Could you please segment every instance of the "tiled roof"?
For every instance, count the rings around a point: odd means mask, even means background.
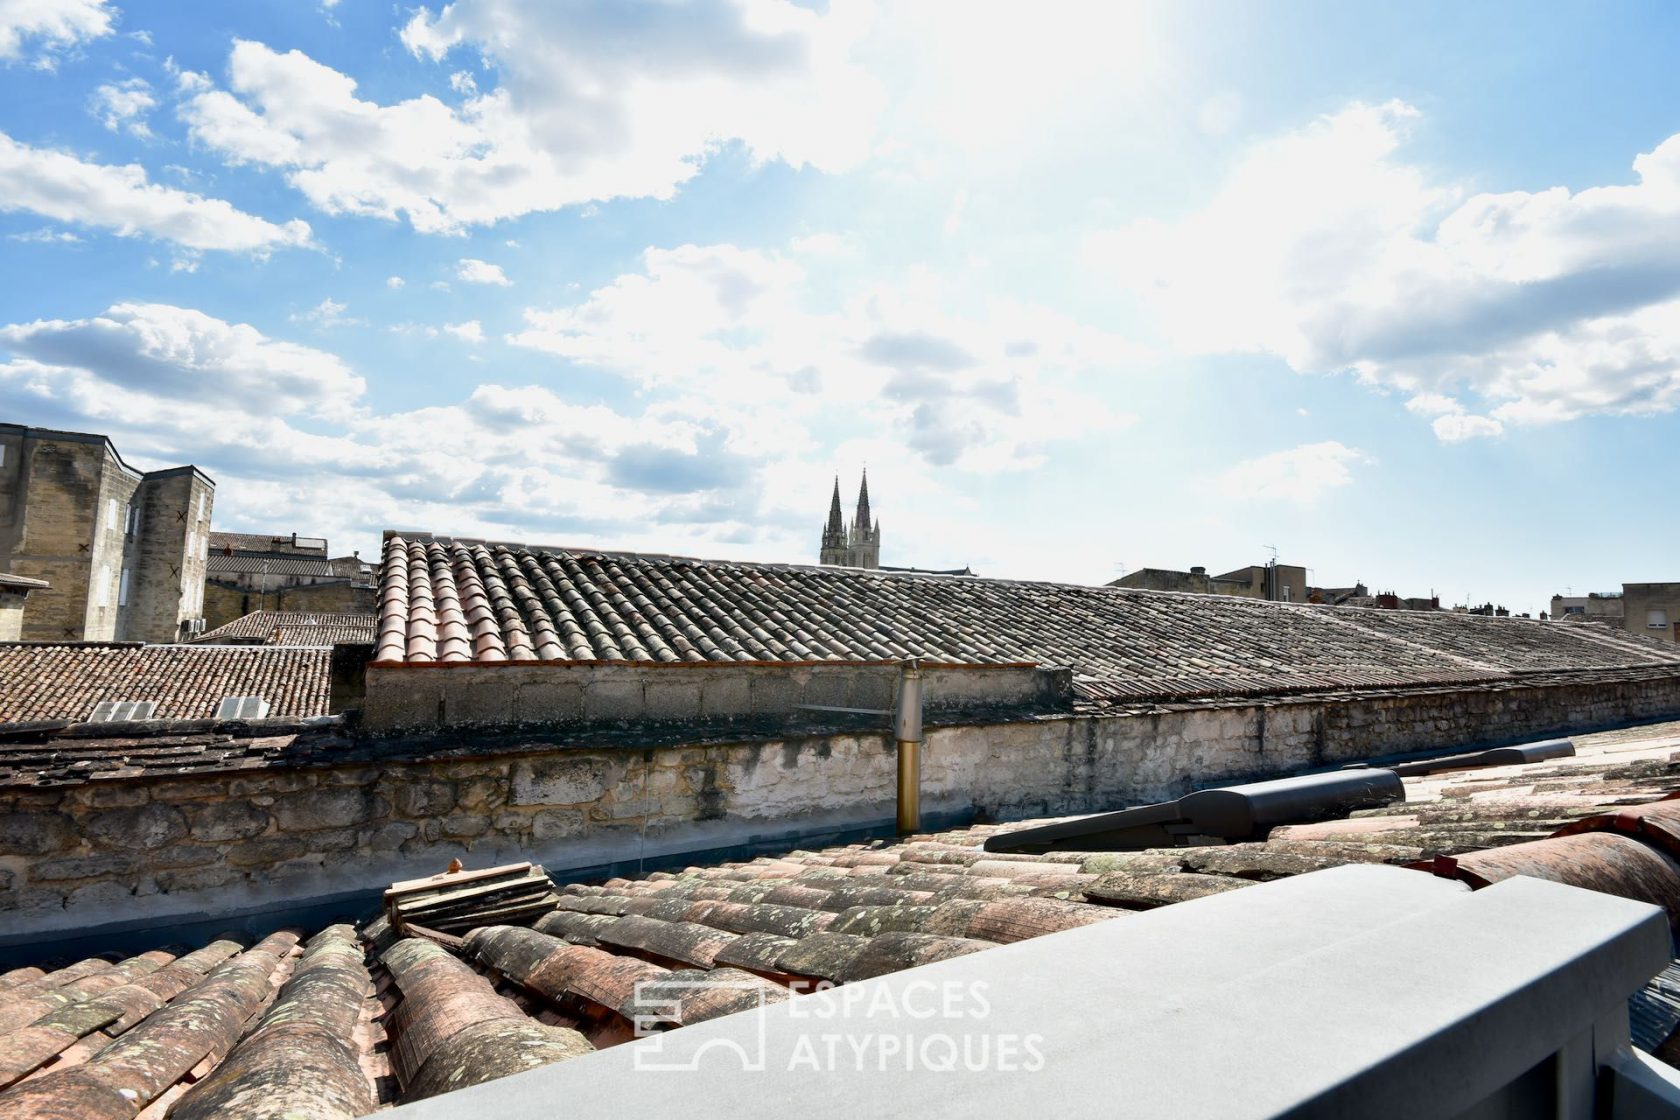
[[[309,544],[295,544],[292,535],[253,534],[212,531],[208,536],[208,544],[212,554],[223,550],[244,551],[262,553],[280,553],[310,556],[324,556],[326,549],[324,540],[318,546],[313,543],[321,538],[301,538]]]
[[[720,562],[651,555],[587,552],[392,535],[381,570],[378,660],[418,662],[533,660],[721,661],[893,660],[915,656],[947,663],[1033,663],[1074,669],[1076,690],[1088,699],[1202,696],[1489,681],[1525,672],[1601,669],[1658,664],[1680,667],[1680,649],[1526,620],[1328,608],[1225,597],[842,568]]]
[[[255,574],[312,576],[330,578],[336,574],[329,560],[304,556],[281,556],[245,553],[225,554],[212,550],[207,557],[207,571],[211,576],[222,575]]]
[[[230,696],[261,696],[269,702],[271,717],[325,715],[329,704],[331,651],[327,649],[169,645],[0,643],[0,723],[88,719],[99,701],[155,701],[155,719],[212,719],[221,700]]]
[[[284,646],[328,646],[341,643],[373,643],[377,618],[371,615],[278,611],[256,611],[240,617],[194,639],[192,644],[248,643]]]
[[[175,1120],[287,1115],[350,1119],[386,1104],[417,1100],[629,1041],[633,1015],[656,1010],[671,1029],[788,998],[816,983],[844,984],[1228,890],[1348,863],[1420,864],[1473,883],[1502,875],[1495,863],[1616,893],[1600,866],[1561,857],[1581,843],[1653,854],[1680,834],[1680,802],[1656,800],[1680,789],[1680,724],[1577,738],[1578,756],[1540,764],[1455,772],[1405,779],[1407,802],[1343,820],[1275,829],[1267,842],[1126,852],[1061,851],[1037,856],[994,855],[978,847],[987,836],[1035,822],[983,826],[596,882],[564,882],[556,909],[530,928],[483,926],[449,945],[393,935],[382,917],[357,930],[335,925],[306,940],[284,930],[250,946],[224,936],[189,954],[173,947],[122,959],[51,960],[0,974],[0,1115],[169,1115]],[[1643,1048],[1674,1054],[1676,1017],[1647,1007],[1634,1021]],[[1660,902],[1680,914],[1680,890]]]

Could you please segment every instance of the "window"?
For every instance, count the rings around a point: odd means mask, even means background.
[[[114,498],[107,498],[107,529],[114,530],[119,526],[118,513],[118,501]]]
[[[130,580],[130,571],[127,569],[123,569],[120,576],[118,600],[118,606],[126,606],[128,597]]]
[[[0,466],[3,466],[5,461],[6,445],[0,443]]]
[[[200,492],[199,496],[198,511],[198,519],[202,521],[208,519],[208,499],[206,493]]]
[[[102,566],[98,570],[96,577],[96,586],[97,606],[102,607],[109,607],[111,579],[108,567]]]
[[[1647,611],[1647,627],[1653,629],[1666,629],[1669,623],[1668,614],[1665,609],[1652,609]]]
[[[126,701],[101,701],[95,708],[90,718],[90,722],[109,722],[143,720],[152,719],[156,708],[156,702]]]
[[[261,719],[267,716],[270,705],[260,696],[231,696],[223,699],[218,706],[215,718],[221,720]]]

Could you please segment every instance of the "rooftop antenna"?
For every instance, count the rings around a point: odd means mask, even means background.
[[[1262,545],[1263,549],[1270,551],[1272,555],[1272,559],[1274,563],[1278,560],[1279,551],[1275,546],[1269,545]]]

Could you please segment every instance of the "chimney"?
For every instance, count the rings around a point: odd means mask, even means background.
[[[1205,566],[1192,566],[1190,569],[1190,574],[1197,576],[1206,576],[1206,570]]]

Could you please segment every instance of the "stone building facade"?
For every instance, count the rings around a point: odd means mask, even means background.
[[[373,614],[377,603],[372,566],[355,554],[331,559],[326,538],[228,533],[212,533],[204,590],[204,615],[208,629],[215,629],[253,612],[269,610],[332,613]]]
[[[1310,601],[1306,569],[1301,566],[1278,564],[1274,561],[1264,565],[1252,565],[1215,576],[1208,575],[1206,567],[1194,566],[1188,572],[1142,567],[1112,582],[1108,586],[1145,590],[1224,595],[1273,601],[1304,603]]]
[[[1680,582],[1660,582],[1656,583],[1623,583],[1624,626],[1628,632],[1680,645]]]
[[[215,485],[192,465],[142,473],[124,462],[107,437],[0,423],[0,570],[48,581],[51,587],[32,596],[20,630],[23,640],[176,642],[202,617],[203,588]]]
[[[32,592],[46,590],[50,586],[44,581],[0,572],[0,642],[13,642],[21,640],[23,615],[28,595]]]
[[[880,549],[881,529],[879,521],[872,519],[865,471],[862,479],[855,515],[849,526],[844,523],[837,477],[835,482],[828,519],[821,538],[820,564],[871,569],[880,569]]]

